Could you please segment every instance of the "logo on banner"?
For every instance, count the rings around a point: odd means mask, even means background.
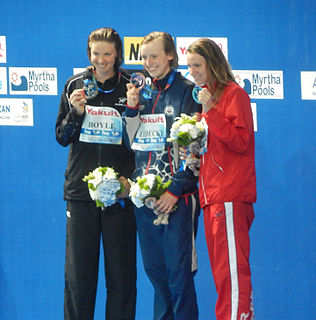
[[[73,75],[78,74],[86,70],[86,68],[80,68],[74,67],[73,70]]]
[[[187,65],[186,55],[186,51],[190,44],[201,38],[199,37],[177,37],[176,40],[176,44],[177,52],[179,59],[179,65]],[[219,37],[204,37],[212,40],[219,46],[223,53],[227,60],[228,58],[228,53],[227,38]]]
[[[193,82],[194,82],[194,79],[190,74],[188,70],[189,69],[179,69],[176,71],[179,71],[184,77]]]
[[[142,61],[140,53],[140,46],[141,42],[143,39],[143,37],[124,37],[124,60],[125,64],[138,64],[136,65],[142,64]]]
[[[237,70],[233,70],[235,77],[236,82],[249,94],[250,98],[257,99],[284,99],[283,80],[283,71],[263,71]]]
[[[4,63],[8,62],[6,60],[6,37],[4,36],[0,36],[0,63]]]
[[[33,99],[0,99],[0,125],[21,126],[33,126]]]
[[[10,94],[15,94],[48,95],[57,95],[57,68],[35,68],[13,67],[9,69]]]
[[[316,100],[316,71],[302,71],[301,74],[301,99],[304,100]]]

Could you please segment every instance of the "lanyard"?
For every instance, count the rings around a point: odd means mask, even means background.
[[[117,87],[120,81],[121,74],[120,70],[118,74],[118,79],[117,83],[114,88],[113,88],[109,90],[103,90],[97,86],[97,82],[96,81],[95,76],[96,75],[92,74],[92,80],[96,85],[98,89],[98,91],[102,92],[107,94],[113,92]]]
[[[102,89],[98,87],[96,79],[94,74],[92,74],[92,82],[90,79],[86,79],[82,82],[84,82],[84,89],[87,99],[92,99],[97,96],[98,92],[98,91],[102,92],[106,94],[113,92],[117,87],[120,81],[121,74],[120,70],[118,74],[118,79],[117,83],[114,88],[113,88],[109,90],[102,90]]]
[[[146,84],[143,89],[143,97],[146,99],[151,99],[152,97],[152,93],[157,94],[160,92],[156,90],[154,90],[152,85],[150,86],[147,84]],[[174,69],[171,74],[170,74],[165,87],[162,91],[166,91],[171,85],[176,75],[176,71]]]

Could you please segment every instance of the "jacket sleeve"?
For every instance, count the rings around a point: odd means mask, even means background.
[[[138,130],[140,123],[140,115],[138,109],[132,109],[128,107],[126,107],[125,110],[124,119],[126,132],[128,137],[129,145],[130,146],[131,146],[134,140],[136,134]]]
[[[77,114],[74,108],[70,103],[68,99],[69,95],[66,85],[61,97],[59,109],[56,122],[55,129],[56,138],[57,142],[63,146],[67,146],[71,143],[78,139],[80,133],[81,127],[85,114],[81,115]]]
[[[233,151],[241,154],[247,151],[248,149],[250,138],[253,133],[253,119],[249,96],[241,87],[232,91],[227,97],[224,107],[224,112],[217,111],[216,107],[211,109],[206,113],[205,117],[209,130],[210,136],[215,136],[220,141]]]
[[[174,175],[172,179],[172,182],[166,191],[178,198],[182,195],[185,194],[190,193],[196,190],[197,188],[198,177],[196,177],[192,171],[188,168],[187,167],[184,171],[181,167]]]

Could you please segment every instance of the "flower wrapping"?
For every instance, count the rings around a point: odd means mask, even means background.
[[[129,195],[131,199],[135,206],[139,208],[145,206],[152,210],[158,217],[152,222],[156,225],[163,224],[168,224],[169,214],[164,213],[159,211],[155,208],[155,203],[166,190],[170,184],[171,180],[163,184],[161,177],[157,175],[151,174],[147,174],[143,176],[136,178],[136,182],[130,181],[131,187]]]
[[[96,202],[96,207],[107,207],[113,205],[117,199],[117,195],[124,191],[124,187],[118,179],[118,173],[113,170],[115,169],[108,167],[98,167],[88,174],[89,175],[84,176],[83,181],[88,183],[88,187],[91,198]]]

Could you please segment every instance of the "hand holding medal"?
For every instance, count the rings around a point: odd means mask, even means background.
[[[145,86],[146,81],[145,77],[142,73],[138,72],[131,74],[130,83],[132,84],[137,88],[140,90]]]
[[[78,115],[79,114],[83,114],[85,110],[86,98],[86,96],[83,89],[75,89],[71,94],[69,98],[69,100],[71,104],[75,109]]]
[[[192,96],[195,101],[203,106],[203,110],[204,112],[208,112],[213,106],[213,99],[212,95],[208,89],[207,85],[204,85],[204,84],[200,86],[196,84],[192,91]]]
[[[195,102],[199,103],[200,104],[202,103],[199,100],[199,93],[202,89],[202,87],[198,85],[195,85],[192,91],[192,96]]]
[[[92,99],[97,96],[98,92],[98,88],[96,82],[89,79],[86,79],[82,82],[84,82],[84,87],[83,87],[85,95],[87,100]]]
[[[125,86],[127,86],[127,90],[126,94],[127,98],[127,105],[131,108],[136,108],[139,102],[139,93],[145,85],[146,81],[145,77],[142,73],[138,72],[131,74],[130,82]]]

